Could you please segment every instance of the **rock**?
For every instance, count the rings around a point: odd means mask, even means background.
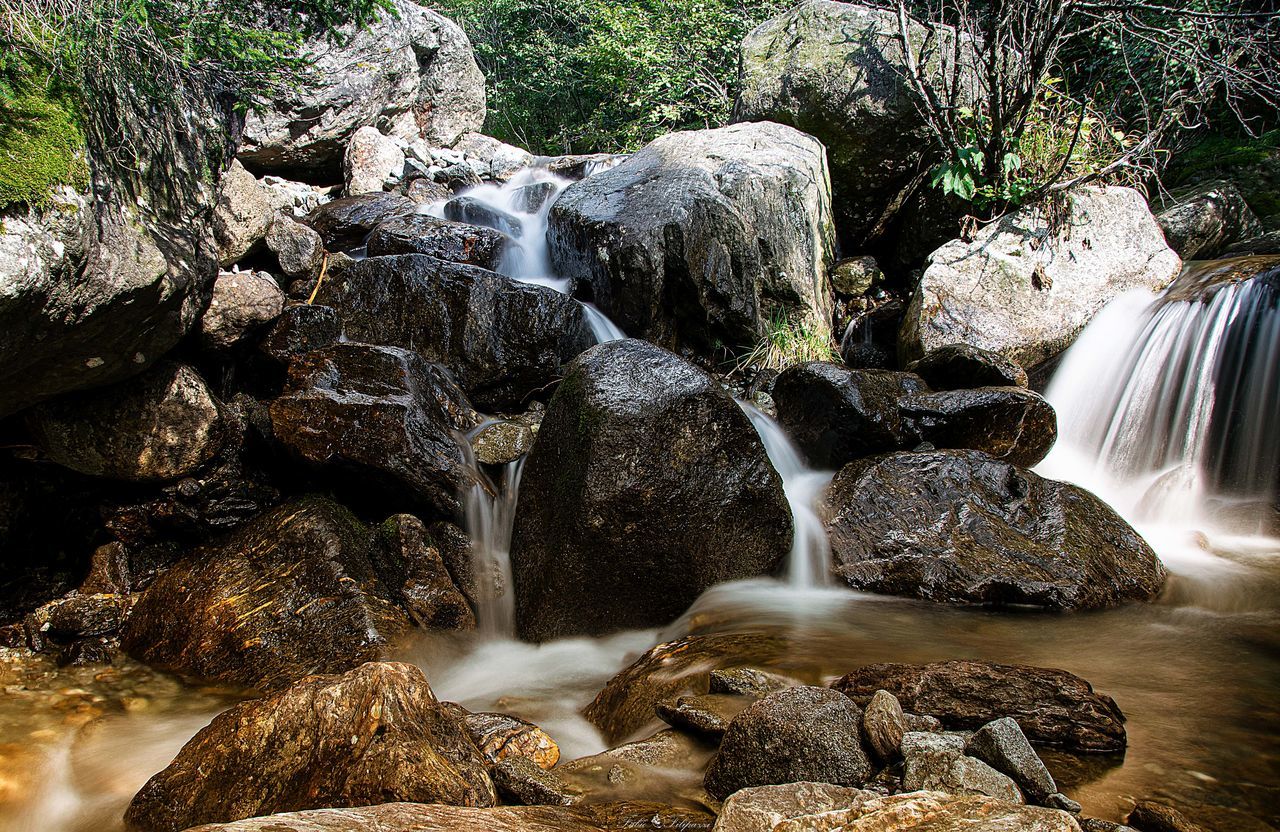
[[[964,753],[967,742],[967,737],[958,733],[941,733],[906,731],[903,736],[900,749],[903,757],[910,757],[932,754],[952,754],[959,755]]]
[[[223,423],[220,406],[198,374],[188,366],[166,362],[143,375],[103,390],[81,393],[39,406],[30,413],[27,421],[41,450],[54,462],[86,475],[141,482],[163,482],[187,476],[215,456],[223,440]]]
[[[774,318],[827,331],[832,311],[828,273],[834,243],[825,155],[818,141],[788,127],[774,124],[743,124],[715,130],[676,133],[664,136],[617,166],[570,186],[560,195],[550,213],[548,236],[555,272],[588,287],[596,305],[627,334],[676,349],[750,351],[766,334]]]
[[[574,634],[596,635],[622,629],[664,625],[679,616],[704,590],[723,581],[772,573],[791,544],[790,510],[780,480],[746,414],[711,376],[674,355],[643,341],[621,340],[595,346],[570,365],[550,404],[525,467],[518,502],[511,555],[516,601],[516,627],[523,638],[539,641]]]
[[[418,205],[431,205],[446,201],[452,196],[452,191],[447,185],[425,178],[413,178],[406,187],[405,195]]]
[[[904,791],[937,791],[955,795],[984,795],[1015,804],[1023,803],[1023,797],[1013,780],[979,760],[954,751],[905,754],[902,786]]]
[[[26,616],[23,623],[27,643],[33,651],[41,652],[78,641],[117,634],[130,610],[129,596],[103,593],[73,593],[43,605]]]
[[[520,219],[485,202],[471,196],[457,196],[446,203],[444,210],[446,218],[451,221],[483,227],[498,231],[505,235],[517,238],[523,236],[523,225]]]
[[[322,204],[329,201],[341,191],[341,185],[317,186],[302,182],[293,181],[277,176],[267,175],[259,179],[259,184],[266,194],[274,210],[295,219],[300,219],[306,217]]]
[[[229,267],[253,251],[264,239],[272,222],[274,210],[270,199],[255,177],[235,160],[221,179],[217,206],[215,210],[213,227],[218,246],[219,261],[223,267]]]
[[[966,749],[966,753],[981,760],[1014,780],[1032,801],[1042,804],[1058,791],[1052,776],[1031,745],[1015,720],[1005,717],[986,724],[970,738]]]
[[[928,386],[918,377],[904,373],[875,370],[852,370],[824,362],[809,362],[790,367],[780,375],[773,389],[781,426],[802,451],[812,466],[831,470],[861,457],[893,450],[915,447],[921,441],[903,421],[898,402],[914,393],[928,393]]]
[[[475,560],[472,541],[467,533],[452,522],[439,521],[429,525],[429,531],[433,540],[439,549],[444,563],[455,583],[474,607],[479,605],[481,598],[475,574]]]
[[[709,801],[705,792],[693,785],[700,777],[714,748],[699,739],[675,730],[663,730],[652,736],[559,765],[554,771],[563,778],[565,793],[575,802],[596,803],[648,793],[661,783],[673,798],[706,805]]]
[[[611,832],[656,832],[674,829],[698,830],[710,828],[712,817],[703,812],[651,803],[627,802],[587,806],[505,806],[493,808],[478,808],[400,803],[349,809],[327,809],[283,814],[220,825],[201,826],[187,832],[390,832],[394,830],[413,830],[417,832]]]
[[[1218,255],[1231,244],[1258,236],[1265,230],[1234,183],[1223,180],[1198,183],[1173,193],[1167,201],[1167,205],[1156,217],[1169,246],[1184,260],[1208,259]]]
[[[462,716],[466,727],[475,745],[491,765],[515,758],[529,760],[541,769],[552,769],[560,759],[560,750],[555,741],[536,725],[513,716],[499,713],[466,713]]]
[[[732,719],[754,700],[748,697],[719,694],[706,694],[691,696],[682,696],[673,701],[659,703],[656,709],[657,715],[674,728],[699,735],[717,739],[723,735]]]
[[[942,346],[932,350],[922,358],[909,364],[906,370],[923,378],[928,385],[936,390],[961,390],[985,387],[1029,387],[1029,382],[1025,370],[1017,364],[1001,355],[966,344],[958,343]]]
[[[259,348],[263,353],[277,362],[286,365],[293,359],[318,349],[337,343],[341,335],[341,326],[336,310],[326,306],[301,304],[286,308],[259,343]]]
[[[715,694],[730,694],[759,697],[791,687],[798,686],[798,682],[770,672],[748,667],[733,668],[712,670],[709,676],[709,692]]]
[[[493,271],[498,271],[516,244],[507,235],[493,229],[440,219],[424,214],[416,214],[392,219],[377,226],[368,240],[368,255],[372,257],[402,254],[425,254],[445,261],[476,266]]]
[[[475,417],[464,394],[453,383],[444,369],[407,350],[345,341],[307,354],[291,363],[287,391],[269,407],[274,438],[301,459],[345,479],[355,477],[359,483],[394,498],[405,492],[447,517],[460,515],[462,494],[475,483],[475,476],[454,433],[474,427]]]
[[[305,220],[306,224],[319,233],[326,248],[332,251],[344,251],[359,247],[377,226],[390,219],[415,214],[417,206],[413,201],[405,197],[388,193],[374,193],[347,197],[328,202],[315,209]]]
[[[1047,807],[1061,810],[1077,816],[1082,810],[1081,804],[1073,800],[1061,793],[1054,793],[1045,798],[1042,804]]]
[[[312,676],[268,698],[245,702],[220,715],[188,742],[170,765],[149,780],[135,796],[125,815],[130,828],[155,832],[179,832],[194,826],[312,808],[365,806],[398,801],[492,807],[497,797],[481,758],[462,725],[442,709],[420,669],[407,664],[369,662],[341,676]]]
[[[913,180],[934,161],[928,149],[934,146],[910,89],[896,12],[850,3],[809,0],[751,31],[741,45],[739,91],[733,115],[734,121],[774,121],[811,133],[826,146],[830,162],[836,214],[843,239],[856,247],[871,237],[887,205],[910,194]],[[949,26],[927,26],[909,18],[908,38],[916,55],[929,43],[935,54],[951,56],[955,34]],[[974,80],[963,74],[955,80],[963,101],[973,94]],[[940,82],[942,71],[936,58],[923,69]]]
[[[319,274],[323,266],[325,254],[323,241],[316,231],[286,215],[277,212],[265,237],[267,247],[276,255],[281,271],[291,279],[314,280]]]
[[[63,393],[108,386],[145,371],[177,344],[200,318],[218,269],[218,253],[212,225],[219,177],[229,160],[235,119],[229,98],[183,83],[169,90],[185,104],[157,111],[150,99],[112,73],[102,73],[84,85],[79,122],[88,142],[87,157],[95,182],[91,195],[59,187],[44,208],[11,207],[0,212],[0,419]],[[130,137],[129,153],[120,154],[120,135]]]
[[[563,366],[595,342],[581,305],[567,296],[545,287],[522,283],[473,267],[449,264],[423,254],[372,258],[355,264],[323,284],[316,300],[339,310],[346,336],[354,340],[412,349],[428,360],[444,364],[477,407],[492,411],[521,406],[533,392],[547,388],[566,371]]]
[[[411,627],[410,619],[396,603],[394,592],[375,569],[386,560],[370,533],[345,509],[321,498],[295,500],[250,522],[221,543],[196,550],[168,570],[143,593],[127,623],[122,643],[140,661],[191,676],[265,690],[280,689],[309,674],[341,672],[382,657],[390,643]]]
[[[1180,272],[1181,260],[1167,245],[1142,196],[1132,189],[1116,187],[1083,187],[1072,192],[1059,210],[1033,205],[1007,215],[979,231],[970,242],[954,240],[935,251],[915,291],[899,336],[899,359],[909,363],[940,346],[960,342],[1001,354],[1025,367],[1033,367],[1063,351],[1104,305],[1126,291],[1142,288],[1154,291],[1165,288]]]
[[[523,186],[515,190],[511,198],[512,207],[518,211],[531,214],[540,212],[557,192],[556,183],[548,181],[542,181]]]
[[[837,293],[849,296],[861,296],[875,285],[885,282],[884,274],[875,258],[870,255],[843,259],[836,263],[831,276],[833,288]]]
[[[1124,717],[1110,697],[1096,693],[1087,681],[1061,670],[970,661],[952,661],[921,665],[895,664],[867,665],[841,678],[831,685],[860,703],[868,701],[881,688],[894,694],[907,710],[937,717],[949,728],[977,728],[1003,716],[1014,718],[1033,742],[1084,752],[1122,751],[1125,746]]]
[[[838,473],[827,492],[823,512],[837,571],[855,589],[949,603],[1033,605],[1057,610],[1102,608],[1157,596],[1167,573],[1153,551],[1125,521],[1094,495],[1073,485],[1047,480],[976,451],[929,451],[917,453],[897,453],[853,462]]]
[[[462,152],[464,156],[482,160],[490,170],[489,178],[504,183],[520,171],[535,164],[535,157],[530,152],[477,132],[471,132],[462,136],[454,147],[455,151]]]
[[[874,694],[863,711],[862,734],[866,746],[876,758],[885,763],[892,762],[900,756],[902,739],[907,727],[905,717],[900,703],[891,693],[881,690]]]
[[[497,762],[491,773],[499,793],[505,800],[521,805],[571,806],[582,802],[582,796],[557,772],[539,767],[534,760],[519,755]]]
[[[861,717],[860,711],[848,698],[826,688],[797,687],[771,694],[746,708],[730,723],[718,752],[707,771],[704,786],[715,797],[723,799],[741,789],[753,786],[810,781],[849,786],[861,785],[872,775],[872,767],[859,738]]]
[[[896,354],[893,350],[883,345],[872,342],[855,342],[847,339],[841,346],[840,355],[846,367],[857,370],[894,370],[897,366]]]
[[[549,158],[546,163],[547,170],[556,175],[574,181],[578,181],[600,172],[610,169],[628,158],[626,154],[617,154],[599,153],[601,154],[569,155]]]
[[[790,823],[803,829],[825,829],[829,827],[815,825],[817,820],[826,816],[845,818],[869,802],[879,800],[881,796],[872,792],[825,783],[809,782],[797,782],[780,785],[769,785],[746,788],[736,792],[725,800],[713,832],[772,832],[781,825]]]
[[[478,462],[489,465],[503,465],[514,461],[526,455],[532,447],[536,433],[531,426],[512,421],[498,421],[476,433],[471,441],[473,451]]]
[[[655,646],[613,677],[584,711],[584,716],[604,733],[606,740],[612,742],[633,734],[655,719],[656,706],[681,694],[706,694],[718,669],[740,669],[749,664],[774,662],[787,653],[787,643],[781,639],[757,633],[692,635],[690,636]],[[717,693],[726,693],[724,679],[736,677],[722,676]],[[708,677],[708,668],[716,668]]]
[[[298,55],[311,70],[305,80],[274,97],[268,109],[248,113],[239,157],[251,170],[278,173],[309,173],[338,167],[349,138],[361,127],[373,127],[390,136],[409,139],[421,134],[430,144],[448,146],[469,131],[480,129],[485,117],[484,79],[473,57],[470,41],[458,26],[436,13],[406,0],[396,0],[377,22],[361,27],[349,24],[339,28],[335,37],[319,36],[303,45]]]
[[[920,715],[904,712],[904,727],[906,732],[918,732],[937,733],[943,730],[942,722],[934,717],[926,715]]]
[[[908,434],[939,448],[959,448],[983,451],[996,459],[1029,468],[1044,459],[1057,439],[1057,418],[1053,407],[1039,394],[1021,387],[988,387],[972,390],[952,390],[933,393],[917,393],[905,396],[899,403],[901,421],[908,426]]]
[[[463,631],[475,629],[475,616],[467,600],[451,578],[438,546],[421,520],[411,515],[394,515],[377,528],[377,541],[382,557],[377,567],[384,580],[398,597],[399,602],[417,627],[438,631]]]
[[[343,160],[346,195],[351,196],[373,193],[383,193],[386,182],[398,180],[402,175],[405,165],[405,155],[395,141],[383,135],[374,127],[365,126],[356,130],[347,144]]]
[[[1080,820],[1080,825],[1084,832],[1137,832],[1131,827],[1098,819],[1092,818],[1085,818]]]
[[[1130,826],[1142,832],[1206,832],[1203,828],[1172,807],[1149,800],[1139,800],[1125,821]]]
[[[208,350],[218,352],[228,350],[253,331],[275,320],[283,310],[285,297],[276,281],[267,272],[223,272],[216,280],[210,305],[201,319],[200,330],[201,343]]]
[[[1233,244],[1227,247],[1223,252],[1224,257],[1255,255],[1280,255],[1280,230],[1273,230]]]

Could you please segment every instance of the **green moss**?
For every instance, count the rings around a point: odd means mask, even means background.
[[[74,107],[68,97],[53,97],[46,93],[40,83],[27,84],[12,98],[0,99],[0,208],[17,203],[36,205],[44,204],[55,186],[67,184],[78,187],[87,185],[89,172],[84,150],[85,142]]]

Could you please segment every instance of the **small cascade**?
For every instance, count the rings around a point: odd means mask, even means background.
[[[479,633],[486,639],[514,638],[514,599],[511,592],[512,580],[510,549],[520,482],[524,461],[523,457],[504,466],[500,481],[493,483],[483,480],[483,474],[477,470],[480,481],[471,487],[464,499],[466,528],[472,541],[472,559],[476,591],[477,621]]]
[[[784,491],[793,515],[793,540],[788,562],[787,575],[789,584],[795,589],[808,589],[824,587],[830,585],[831,553],[825,527],[816,511],[817,501],[833,477],[833,473],[811,470],[804,462],[798,450],[775,420],[749,403],[739,402],[759,434],[771,462],[783,480]]]
[[[1061,421],[1059,444],[1039,469],[1047,475],[1078,482],[1092,488],[1135,522],[1184,527],[1193,523],[1250,533],[1262,531],[1274,515],[1280,459],[1280,438],[1271,427],[1280,410],[1280,261],[1270,257],[1189,263],[1180,279],[1159,299],[1140,291],[1119,298],[1097,316],[1066,355],[1047,393]]]

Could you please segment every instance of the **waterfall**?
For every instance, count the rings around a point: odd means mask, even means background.
[[[1277,312],[1280,261],[1263,257],[1192,263],[1161,298],[1137,291],[1117,299],[1097,316],[1065,356],[1046,394],[1060,416],[1060,437],[1057,447],[1039,469],[1049,476],[1080,482],[1098,493],[1136,522],[1182,527],[1197,524],[1250,533],[1265,531],[1273,515],[1280,458],[1280,439],[1270,425],[1280,413],[1280,316]]]
[[[771,462],[783,480],[784,491],[793,516],[793,539],[788,561],[787,576],[792,588],[805,589],[823,587],[830,584],[830,547],[825,528],[815,509],[818,499],[834,475],[830,472],[815,471],[808,468],[798,450],[776,421],[752,405],[739,401],[759,435]]]
[[[478,482],[470,488],[464,499],[466,527],[472,542],[472,560],[478,630],[484,638],[509,638],[514,636],[514,600],[510,591],[512,584],[510,551],[515,512],[524,461],[523,457],[504,466],[501,479],[496,483]]]

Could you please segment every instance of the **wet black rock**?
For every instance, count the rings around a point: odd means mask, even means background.
[[[909,364],[905,369],[920,376],[935,390],[956,390],[983,387],[1028,386],[1028,378],[1024,369],[1011,360],[999,354],[966,344],[956,343],[934,349],[920,359]]]
[[[445,205],[444,211],[447,219],[456,222],[493,229],[511,237],[520,237],[523,232],[523,225],[519,219],[476,198],[467,196],[460,196],[452,199]]]
[[[326,249],[333,251],[345,251],[361,246],[370,233],[380,224],[396,217],[414,214],[417,209],[416,203],[405,197],[389,193],[372,193],[337,199],[319,206],[305,219],[305,223],[320,234]]]
[[[397,595],[374,567],[386,559],[370,532],[344,508],[321,498],[293,501],[258,518],[222,542],[196,550],[168,570],[145,590],[124,627],[123,644],[133,656],[149,664],[190,676],[261,689],[280,689],[309,674],[341,672],[382,657],[389,644],[412,626],[407,613],[397,605]]]
[[[391,219],[377,226],[368,239],[367,254],[371,257],[405,254],[426,254],[449,262],[471,265],[495,271],[499,269],[515,244],[509,236],[495,229],[437,218],[424,214],[415,214]]]
[[[199,374],[188,366],[165,362],[142,375],[106,389],[71,395],[35,408],[27,419],[41,449],[55,462],[81,473],[114,479],[147,482],[171,481],[192,473],[216,454],[224,438],[221,407]]]
[[[1028,738],[1037,743],[1086,752],[1123,751],[1126,741],[1123,715],[1110,697],[1095,692],[1088,682],[1063,670],[972,661],[951,661],[920,665],[902,664],[869,664],[837,680],[831,686],[861,704],[868,702],[881,688],[894,694],[908,712],[938,717],[948,729],[975,729],[1006,715],[1016,720]]]
[[[572,634],[599,634],[632,627],[658,626],[675,619],[707,588],[727,580],[769,574],[777,568],[790,545],[791,518],[781,482],[746,414],[712,377],[678,357],[643,341],[621,340],[596,346],[572,364],[552,399],[524,471],[513,538],[512,559],[518,629],[523,637],[539,641]]]
[[[378,561],[377,567],[400,604],[417,627],[433,630],[470,630],[475,628],[475,616],[467,600],[452,579],[443,560],[439,547],[421,520],[411,515],[392,516],[377,528],[377,540],[382,556]]]
[[[704,786],[712,796],[722,799],[743,788],[806,781],[848,786],[861,786],[872,774],[871,763],[861,744],[860,734],[861,712],[851,700],[832,690],[812,687],[797,687],[769,695],[743,710],[730,724],[717,754],[707,771]]]
[[[906,396],[900,402],[901,419],[909,428],[909,434],[938,448],[960,448],[984,451],[994,457],[1022,467],[1030,467],[1043,460],[1057,439],[1057,422],[1055,410],[1037,393],[1018,387],[987,387],[981,389],[918,393]]]
[[[858,458],[917,445],[919,441],[903,421],[899,408],[899,401],[908,395],[930,391],[923,380],[911,374],[876,370],[852,370],[826,362],[810,362],[791,367],[780,375],[772,390],[781,425],[815,467],[832,469]]]
[[[26,616],[24,627],[28,645],[35,651],[55,650],[78,641],[117,634],[123,624],[131,606],[127,595],[101,593],[89,594],[73,593],[65,597],[49,602]]]
[[[527,213],[538,213],[556,193],[556,185],[551,182],[537,182],[517,188],[512,197],[512,204],[515,209]]]
[[[355,264],[323,283],[317,300],[338,310],[348,339],[415,350],[428,360],[446,365],[477,407],[496,410],[520,408],[527,398],[551,385],[563,372],[562,366],[596,342],[579,303],[547,287],[519,283],[498,274],[473,267],[448,263],[423,254],[372,258]]]
[[[366,806],[398,801],[485,807],[496,803],[494,786],[463,724],[439,704],[420,669],[403,663],[368,663],[340,676],[312,676],[269,698],[245,702],[220,715],[185,745],[171,764],[149,780],[132,800],[125,817],[131,829],[149,832],[180,832],[194,826],[313,808]]]
[[[356,479],[394,498],[404,491],[448,518],[461,513],[461,494],[475,482],[474,473],[455,434],[476,424],[470,405],[444,369],[407,350],[347,342],[310,352],[290,365],[288,390],[269,407],[274,437],[293,454],[327,474]]]
[[[278,363],[287,365],[294,358],[337,342],[341,335],[341,324],[336,310],[328,306],[300,304],[286,308],[259,342],[259,350]]]
[[[1094,495],[1076,486],[1049,480],[976,451],[933,451],[918,453],[897,453],[854,462],[839,471],[826,496],[824,511],[837,573],[856,589],[950,603],[1034,605],[1054,609],[1100,608],[1155,597],[1163,586],[1166,572],[1152,549],[1124,520]]]
[[[983,761],[1014,780],[1033,802],[1044,804],[1049,797],[1057,792],[1057,787],[1049,771],[1034,750],[1016,720],[1006,717],[987,723],[970,737],[966,749],[966,753]]]

